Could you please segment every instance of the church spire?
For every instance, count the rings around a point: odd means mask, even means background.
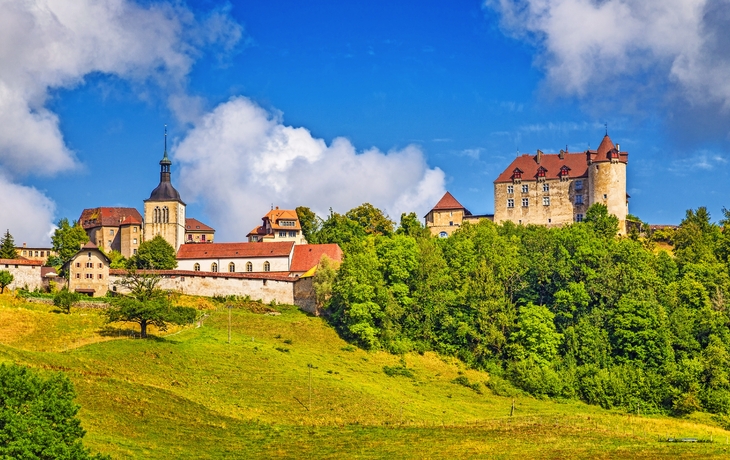
[[[167,149],[167,128],[165,124],[164,139],[164,148],[162,160],[159,162],[160,166],[160,182],[157,188],[152,193],[150,197],[147,201],[178,201],[182,203],[179,193],[171,184],[171,165],[172,163],[168,156]]]

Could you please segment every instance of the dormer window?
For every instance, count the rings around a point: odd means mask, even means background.
[[[520,182],[522,177],[523,171],[518,168],[515,168],[513,171],[512,179],[516,182]]]
[[[570,176],[569,175],[570,168],[569,168],[565,165],[561,167],[559,174],[561,179],[566,179]]]
[[[536,176],[538,181],[544,181],[546,177],[547,169],[546,169],[542,166],[538,168]]]

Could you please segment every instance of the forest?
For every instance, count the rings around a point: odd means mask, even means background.
[[[688,210],[678,229],[645,234],[634,230],[629,237],[617,237],[618,220],[601,205],[591,206],[584,222],[558,228],[496,224],[485,220],[476,225],[466,224],[448,238],[433,238],[414,213],[402,215],[398,227],[380,211],[367,203],[343,215],[332,212],[323,220],[306,208],[297,208],[305,235],[311,243],[339,242],[346,254],[338,271],[322,262],[314,281],[325,317],[344,338],[366,349],[383,349],[396,354],[433,351],[460,359],[469,366],[491,372],[490,388],[499,395],[521,390],[537,397],[580,400],[607,408],[622,408],[634,412],[682,415],[697,411],[726,414],[730,411],[730,278],[728,270],[730,247],[730,211],[724,210],[724,218],[715,224],[705,208]]]

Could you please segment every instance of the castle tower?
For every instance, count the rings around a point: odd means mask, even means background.
[[[587,151],[588,173],[588,206],[598,202],[606,205],[609,214],[615,214],[619,220],[619,235],[626,235],[626,219],[628,212],[628,196],[626,192],[626,171],[628,159],[628,152],[621,152],[619,145],[614,145],[607,133],[596,151]]]
[[[167,154],[166,144],[167,132],[165,127],[165,147],[163,157],[160,163],[160,183],[152,192],[149,199],[144,201],[144,241],[152,240],[156,235],[160,235],[177,250],[184,243],[185,233],[185,213],[186,205],[181,199],[178,191],[172,186],[170,176],[171,162]]]

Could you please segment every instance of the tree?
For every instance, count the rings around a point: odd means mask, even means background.
[[[1,272],[0,270],[0,293],[4,293],[4,289],[13,282],[14,278],[14,277],[10,272],[6,270],[2,270]]]
[[[75,392],[70,380],[62,373],[51,374],[48,378],[44,378],[22,366],[1,364],[0,369],[0,458],[48,459],[52,458],[71,459],[108,458],[98,454],[93,455],[81,444],[85,433],[77,416],[79,406],[74,404]]]
[[[53,300],[54,306],[59,307],[60,310],[68,314],[72,306],[77,303],[80,299],[79,294],[63,289],[55,295]]]
[[[321,244],[336,243],[342,246],[348,243],[361,240],[366,237],[365,229],[356,222],[343,215],[333,212],[330,208],[330,216],[322,224],[319,230],[316,234],[315,242]]]
[[[302,233],[305,239],[310,243],[317,243],[315,235],[321,226],[321,220],[309,207],[300,206],[295,209],[302,229]]]
[[[313,280],[313,287],[315,291],[316,303],[318,307],[322,307],[330,298],[332,294],[332,288],[336,275],[337,263],[325,255],[323,255],[318,263],[316,271]]]
[[[345,213],[347,218],[359,224],[364,230],[366,234],[377,235],[390,235],[393,231],[395,223],[387,217],[381,210],[368,203],[363,204]]]
[[[166,292],[158,287],[160,277],[156,275],[138,273],[131,270],[118,284],[130,290],[128,295],[117,297],[112,300],[112,304],[105,312],[108,322],[133,322],[139,324],[141,337],[146,339],[148,325],[154,325],[164,332],[169,324],[185,325],[193,322],[196,316],[196,309],[188,307],[173,306],[169,300]]]
[[[128,261],[132,266],[141,269],[150,269],[169,270],[177,268],[176,251],[161,235],[157,235],[151,240],[146,241],[140,244],[137,254]]]
[[[128,261],[119,251],[113,250],[106,255],[110,260],[110,268],[115,269],[123,269],[127,267]]]
[[[408,214],[402,212],[399,226],[395,233],[410,236],[416,238],[422,238],[431,236],[430,230],[423,225],[421,223],[414,211]]]
[[[518,345],[518,350],[525,354],[524,358],[531,358],[536,362],[542,364],[547,364],[557,355],[558,349],[562,339],[562,335],[557,332],[554,323],[554,314],[545,307],[528,303],[527,305],[520,308],[517,323],[517,331],[511,335],[511,340]]]
[[[17,259],[17,253],[13,237],[7,229],[5,234],[0,240],[0,259]]]
[[[69,261],[80,249],[82,245],[89,241],[88,235],[78,221],[69,222],[68,218],[61,218],[57,224],[57,228],[51,238],[53,250],[57,253],[57,258],[53,262],[62,265]]]
[[[586,213],[584,221],[592,227],[598,235],[602,235],[605,237],[615,237],[618,231],[618,218],[614,215],[609,213],[606,205],[599,203],[595,203],[589,207]]]

